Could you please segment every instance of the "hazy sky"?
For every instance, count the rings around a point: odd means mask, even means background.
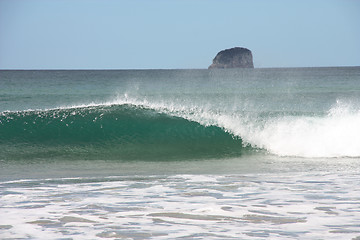
[[[279,0],[275,1],[265,0],[177,0],[0,0],[0,69],[133,69],[166,68],[207,68],[218,51],[236,46],[248,47],[253,53],[255,67],[302,67],[325,66],[360,66],[360,0]]]

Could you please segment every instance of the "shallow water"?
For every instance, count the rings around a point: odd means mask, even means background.
[[[250,239],[267,238],[290,239],[349,239],[360,235],[359,227],[360,217],[360,187],[354,188],[354,183],[360,180],[357,173],[334,173],[312,172],[310,173],[277,173],[214,175],[203,174],[136,176],[85,178],[56,178],[2,182],[1,187],[1,208],[2,216],[1,225],[3,238],[15,238],[60,239],[68,237],[76,239],[103,238],[150,239],[187,239],[191,238],[212,239]]]

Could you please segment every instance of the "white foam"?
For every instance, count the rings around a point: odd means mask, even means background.
[[[234,238],[257,239],[266,237],[273,239],[295,238],[300,239],[349,239],[358,236],[357,224],[359,220],[359,190],[356,186],[360,176],[356,173],[346,173],[326,174],[317,172],[277,173],[229,175],[184,175],[135,177],[129,176],[114,178],[110,182],[108,178],[84,178],[84,182],[78,183],[77,179],[54,183],[57,179],[47,181],[39,179],[42,184],[24,186],[22,181],[17,184],[0,183],[0,194],[7,195],[7,190],[16,191],[18,196],[25,196],[27,200],[12,198],[0,202],[0,225],[4,227],[0,232],[0,238],[59,239],[69,237],[76,239],[94,239],[100,237],[112,237],[136,239],[142,238],[169,239],[181,238],[188,239],[197,234],[202,234],[207,239],[227,239]]]
[[[266,149],[270,152],[282,156],[318,157],[360,157],[360,111],[354,111],[347,107],[337,105],[330,109],[328,115],[321,117],[286,117],[275,119],[268,121],[262,129],[254,130],[250,141],[258,146]]]

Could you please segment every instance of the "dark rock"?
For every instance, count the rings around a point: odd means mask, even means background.
[[[235,47],[236,48],[227,49],[219,52],[213,60],[213,62],[209,67],[209,69],[214,68],[254,68],[253,61],[252,52],[248,49],[247,48]]]

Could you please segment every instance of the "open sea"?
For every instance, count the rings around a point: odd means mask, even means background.
[[[242,239],[337,239],[360,240],[360,67],[324,68],[169,70],[0,71],[0,239]]]

